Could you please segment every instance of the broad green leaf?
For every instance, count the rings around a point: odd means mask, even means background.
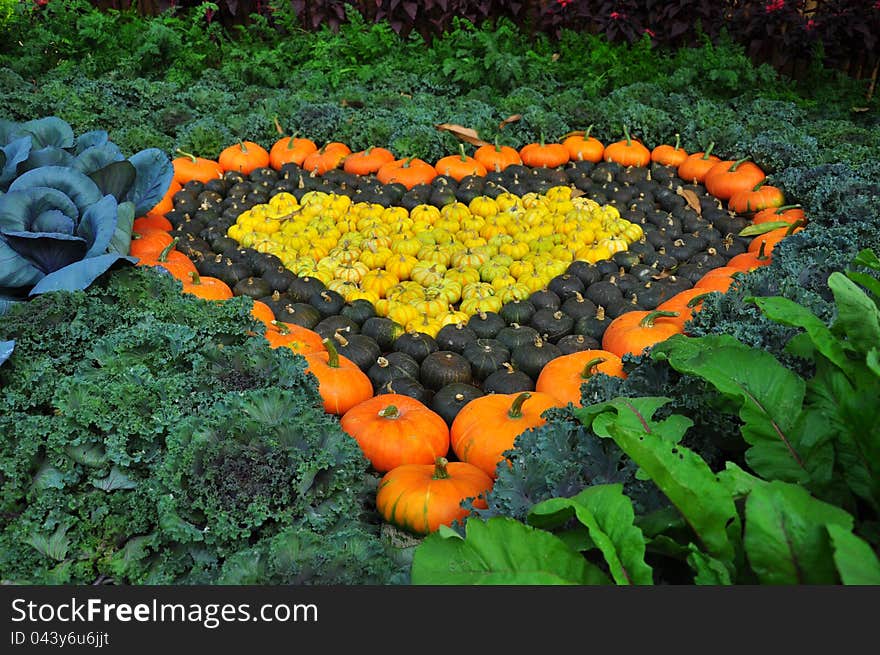
[[[145,214],[161,200],[170,186],[174,172],[172,162],[164,152],[156,148],[148,148],[132,155],[128,160],[136,169],[136,177],[128,192],[125,200],[131,201],[135,207],[135,215],[140,216]]]
[[[137,487],[137,482],[114,466],[106,477],[98,479],[92,478],[90,481],[93,486],[106,492],[111,492],[117,490],[129,490]]]
[[[854,264],[863,266],[875,270],[880,271],[880,258],[870,249],[864,249],[857,254],[853,261]]]
[[[848,585],[880,585],[880,561],[868,542],[862,539],[838,524],[828,524],[826,528],[830,537],[833,550],[834,561],[843,584]]]
[[[814,498],[801,486],[778,481],[771,482],[753,487],[746,500],[745,511],[744,545],[750,565],[762,584],[837,584],[837,574],[830,541],[825,526],[836,525],[852,530],[853,517],[839,508]]]
[[[866,362],[867,365],[872,372],[880,378],[880,350],[876,347],[870,350],[867,355]]]
[[[103,466],[107,461],[107,456],[103,445],[98,443],[88,443],[75,446],[66,446],[65,453],[74,461],[85,466],[92,467]]]
[[[645,514],[637,516],[635,522],[645,536],[652,537],[666,532],[670,530],[679,529],[686,527],[686,523],[678,510],[674,507],[665,507]]]
[[[56,116],[48,116],[21,123],[18,127],[18,133],[31,135],[36,149],[51,145],[59,148],[69,148],[73,147],[75,140],[74,132],[69,123]]]
[[[751,468],[765,478],[792,481],[805,481],[808,476],[796,435],[792,429],[801,411],[805,392],[805,381],[782,365],[770,354],[744,345],[729,335],[714,335],[697,338],[676,335],[653,348],[652,355],[656,360],[667,360],[674,369],[700,377],[708,381],[720,392],[738,405],[738,414],[743,423],[741,430],[744,439],[750,446],[746,453],[746,459]]]
[[[790,223],[786,221],[772,221],[772,222],[753,224],[748,226],[740,231],[738,235],[743,237],[750,236],[755,236],[762,235],[775,230],[789,227]]]
[[[99,201],[86,209],[77,229],[77,234],[85,239],[89,243],[89,248],[85,255],[85,259],[107,253],[116,228],[118,216],[117,211],[117,202],[113,195],[107,194]]]
[[[135,209],[133,203],[128,201],[120,203],[117,207],[117,217],[115,230],[111,239],[108,252],[123,255],[128,255],[130,251],[131,239],[133,224],[135,217]]]
[[[86,175],[75,169],[61,166],[47,166],[31,170],[16,178],[9,186],[9,191],[22,191],[36,187],[47,187],[59,190],[65,194],[74,202],[80,214],[90,205],[99,201],[103,196],[97,185]]]
[[[47,462],[43,462],[40,466],[33,478],[32,483],[33,488],[39,491],[47,489],[63,489],[65,485],[64,482],[64,474],[58,469]]]
[[[847,271],[846,274],[849,279],[864,287],[877,298],[876,302],[880,302],[880,281],[870,275],[859,272]]]
[[[822,321],[806,308],[784,297],[759,297],[752,299],[767,317],[777,323],[804,329],[809,336],[818,351],[839,367],[845,369],[848,364],[846,344],[840,341]]]
[[[466,538],[444,536],[439,531],[431,534],[415,549],[411,575],[412,585],[583,585],[606,584],[610,581],[604,573],[552,534],[526,525],[509,518],[492,518],[485,522],[470,517],[465,524]]]
[[[87,174],[96,183],[103,194],[113,196],[119,202],[125,201],[128,192],[135,180],[136,171],[134,167],[128,160],[110,162],[104,167]]]
[[[531,508],[527,522],[536,527],[545,527],[545,519],[555,522],[562,518],[566,520],[573,515],[588,529],[591,540],[602,553],[616,584],[653,584],[652,568],[645,562],[645,538],[640,529],[634,525],[635,515],[631,499],[623,493],[622,484],[606,484],[588,487],[572,498],[554,498],[542,502]]]
[[[837,318],[832,328],[844,335],[853,348],[862,353],[866,353],[880,343],[880,309],[855,283],[840,272],[834,272],[829,276],[828,285],[834,296],[837,309]]]
[[[739,518],[733,500],[727,490],[720,484],[707,464],[697,453],[677,444],[691,422],[688,418],[674,415],[661,422],[655,422],[652,417],[655,411],[670,399],[646,397],[629,399],[620,398],[576,411],[576,415],[593,429],[598,436],[612,439],[632,460],[642,468],[679,511],[709,553],[733,568],[737,550],[735,540],[739,532]]]
[[[711,586],[724,585],[731,585],[730,572],[722,562],[699,549],[694,543],[688,545],[689,555],[688,553],[687,562],[695,572],[694,583],[697,585],[707,585]]]
[[[70,538],[66,537],[67,526],[59,524],[55,531],[50,535],[46,535],[38,533],[32,534],[23,542],[31,546],[43,555],[52,559],[59,561],[63,560],[66,556],[70,545]]]

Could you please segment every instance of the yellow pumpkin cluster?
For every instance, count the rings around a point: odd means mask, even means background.
[[[316,277],[349,301],[365,298],[374,304],[378,314],[393,319],[408,329],[435,335],[443,325],[464,321],[480,311],[498,311],[506,301],[526,298],[534,291],[546,288],[552,278],[565,272],[572,260],[598,261],[606,259],[644,236],[641,227],[624,219],[613,206],[601,206],[589,199],[572,196],[572,187],[558,186],[542,194],[478,196],[468,204],[457,202],[440,208],[425,204],[411,209],[353,202],[349,196],[310,191],[298,201],[292,194],[281,193],[241,214],[227,234],[241,245],[278,256],[294,274]]]

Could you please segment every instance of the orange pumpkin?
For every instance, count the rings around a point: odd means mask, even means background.
[[[271,348],[286,347],[301,355],[309,355],[314,353],[325,352],[326,348],[320,335],[312,330],[296,324],[273,320],[268,324],[271,329],[267,329],[265,336]]]
[[[445,175],[451,177],[457,181],[461,181],[465,177],[472,175],[484,176],[488,173],[486,167],[474,158],[467,155],[464,150],[464,144],[459,144],[460,154],[456,155],[449,155],[438,160],[435,165],[435,169],[439,175]]]
[[[385,148],[371,146],[365,150],[350,154],[345,159],[343,163],[343,170],[349,173],[359,175],[367,175],[375,173],[385,164],[395,160],[395,157],[391,151]]]
[[[613,353],[622,358],[626,354],[640,355],[646,349],[683,330],[677,321],[668,320],[677,317],[676,312],[652,311],[629,311],[613,319],[606,329],[602,339],[602,348]]]
[[[207,276],[201,276],[196,272],[190,272],[188,281],[183,282],[183,293],[188,293],[206,300],[225,300],[233,297],[232,289],[223,281],[218,278]]]
[[[251,312],[252,317],[266,325],[267,329],[272,330],[277,330],[276,326],[272,324],[275,319],[274,311],[266,303],[259,300],[254,300]]]
[[[805,212],[800,204],[794,204],[775,207],[769,207],[757,212],[751,221],[755,224],[761,224],[771,222],[783,222],[791,224],[800,221],[806,221]]]
[[[733,273],[742,272],[738,269],[733,267],[723,266],[712,270],[708,272],[699,280],[695,283],[693,288],[705,291],[719,291],[725,294],[733,282]]]
[[[435,167],[421,159],[414,157],[398,159],[383,165],[377,172],[376,176],[378,181],[383,184],[398,183],[403,184],[408,190],[418,184],[428,184],[438,175]]]
[[[736,193],[754,188],[765,179],[766,175],[759,167],[746,158],[734,161],[730,160],[719,161],[707,172],[703,182],[707,192],[722,200],[728,200]]]
[[[476,149],[474,153],[473,158],[479,162],[489,171],[499,172],[511,165],[521,165],[522,161],[518,151],[514,148],[504,145],[500,145],[497,138],[494,145],[483,145]]]
[[[498,462],[504,461],[503,452],[513,449],[516,437],[526,430],[543,425],[546,421],[540,414],[559,403],[553,396],[538,391],[515,394],[490,394],[476,398],[465,405],[456,416],[451,426],[450,435],[452,448],[458,459],[475,465],[494,479]]]
[[[766,243],[760,243],[757,252],[753,251],[748,251],[737,255],[728,260],[727,265],[728,267],[743,271],[750,271],[762,266],[769,265],[772,260],[771,256],[766,253]]]
[[[651,151],[639,141],[632,138],[629,133],[627,125],[623,127],[624,139],[613,143],[606,146],[603,156],[604,160],[610,162],[615,162],[623,166],[647,166],[651,160]]]
[[[478,468],[465,462],[451,462],[439,456],[433,464],[409,464],[396,467],[385,474],[379,483],[376,498],[376,509],[386,521],[404,530],[420,535],[426,535],[439,529],[440,525],[449,525],[466,517],[470,512],[460,505],[466,498],[474,498],[473,506],[484,509],[488,506],[481,496],[492,489],[493,479]]]
[[[668,316],[667,320],[678,322],[683,331],[685,323],[693,318],[693,314],[700,310],[702,306],[702,302],[711,291],[706,289],[691,288],[682,291],[676,294],[664,302],[657,306],[656,310],[678,314],[677,316]]]
[[[187,152],[177,149],[179,156],[172,160],[172,164],[174,171],[173,179],[181,185],[185,184],[189,181],[196,180],[204,183],[212,179],[222,178],[223,174],[223,170],[218,162],[210,159],[199,157]]]
[[[366,458],[377,471],[384,473],[404,464],[433,464],[438,457],[448,454],[450,444],[449,429],[442,417],[419,401],[406,395],[391,393],[374,396],[352,407],[341,416],[340,425],[344,431],[357,441]]]
[[[581,407],[581,387],[590,377],[598,372],[611,376],[625,378],[621,359],[613,353],[597,349],[592,349],[572,353],[555,358],[543,367],[536,382],[535,389],[554,397],[561,404],[573,403],[577,407]]]
[[[714,142],[711,142],[704,152],[691,153],[679,166],[677,170],[677,175],[686,182],[691,183],[702,183],[707,173],[714,165],[720,161],[719,157],[710,153],[714,147]]]
[[[155,257],[144,257],[140,258],[136,265],[141,266],[149,266],[160,267],[182,282],[189,280],[189,274],[192,272],[198,272],[193,262],[185,255],[175,249],[180,237],[174,237],[172,241]]]
[[[132,226],[133,234],[137,232],[152,231],[160,231],[169,232],[174,228],[169,220],[162,215],[149,213],[135,219]]]
[[[662,144],[655,147],[651,152],[651,161],[665,166],[678,167],[688,158],[688,154],[684,149],[680,147],[680,134],[675,133],[675,145]]]
[[[342,415],[356,405],[372,397],[374,389],[369,378],[354,362],[339,354],[330,339],[324,339],[323,344],[326,350],[305,355],[307,363],[306,371],[317,378],[324,409],[328,413]]]
[[[305,138],[298,138],[294,136],[279,138],[271,147],[269,151],[269,164],[273,169],[278,170],[287,163],[293,163],[301,167],[308,154],[309,155],[317,150],[317,146],[312,140]]]
[[[267,150],[255,142],[249,141],[241,141],[237,144],[232,145],[222,150],[218,158],[218,162],[223,171],[236,171],[246,175],[250,174],[255,169],[269,166],[269,154]]]
[[[782,207],[784,200],[784,194],[780,188],[766,184],[766,178],[749,190],[739,191],[733,194],[728,201],[728,207],[731,211],[746,215],[752,215],[765,209]]]
[[[301,167],[307,172],[322,175],[329,171],[340,167],[345,159],[351,152],[350,148],[346,145],[340,142],[330,142],[308,155],[304,160]]]
[[[799,220],[791,224],[787,227],[781,227],[770,231],[761,235],[755,236],[749,244],[748,248],[748,252],[758,253],[762,248],[767,256],[771,255],[774,248],[782,239],[803,230],[803,220]]]
[[[154,259],[158,258],[162,251],[172,243],[173,238],[167,231],[155,229],[141,230],[131,232],[132,233],[129,255],[142,259]]]
[[[572,133],[563,140],[563,144],[569,152],[570,161],[588,161],[596,163],[602,161],[605,149],[604,144],[594,137],[590,136],[593,125],[590,125],[586,131]]]
[[[520,157],[524,165],[535,168],[555,168],[569,162],[570,156],[568,149],[562,143],[546,143],[544,135],[542,134],[539,142],[531,143],[522,147],[519,152]]]

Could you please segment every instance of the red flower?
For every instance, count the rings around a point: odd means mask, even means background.
[[[652,30],[648,28],[644,28],[643,32],[653,38],[654,37],[656,36],[655,32]]]
[[[557,4],[561,6],[563,8],[567,7],[572,1],[573,0],[557,0]]]
[[[615,11],[616,12],[611,12],[610,17],[611,19],[616,20],[620,19],[622,16],[620,13]]]
[[[815,27],[815,22],[812,18],[807,21],[805,28],[808,31],[812,31]]]
[[[765,5],[765,13],[772,13],[781,10],[785,8],[785,0],[773,0]]]

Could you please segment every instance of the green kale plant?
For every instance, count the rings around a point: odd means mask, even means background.
[[[0,341],[14,340],[16,346],[0,370],[0,435],[0,515],[0,580],[6,582],[90,584],[101,581],[123,584],[202,584],[251,580],[244,570],[260,561],[271,579],[304,584],[355,583],[383,584],[406,581],[405,569],[379,536],[379,522],[371,501],[377,481],[357,445],[323,411],[314,378],[305,374],[305,360],[286,349],[272,350],[262,336],[263,327],[250,316],[251,301],[242,296],[223,302],[208,302],[182,293],[179,281],[152,269],[131,268],[105,275],[86,291],[46,293],[18,306],[0,320]]]

